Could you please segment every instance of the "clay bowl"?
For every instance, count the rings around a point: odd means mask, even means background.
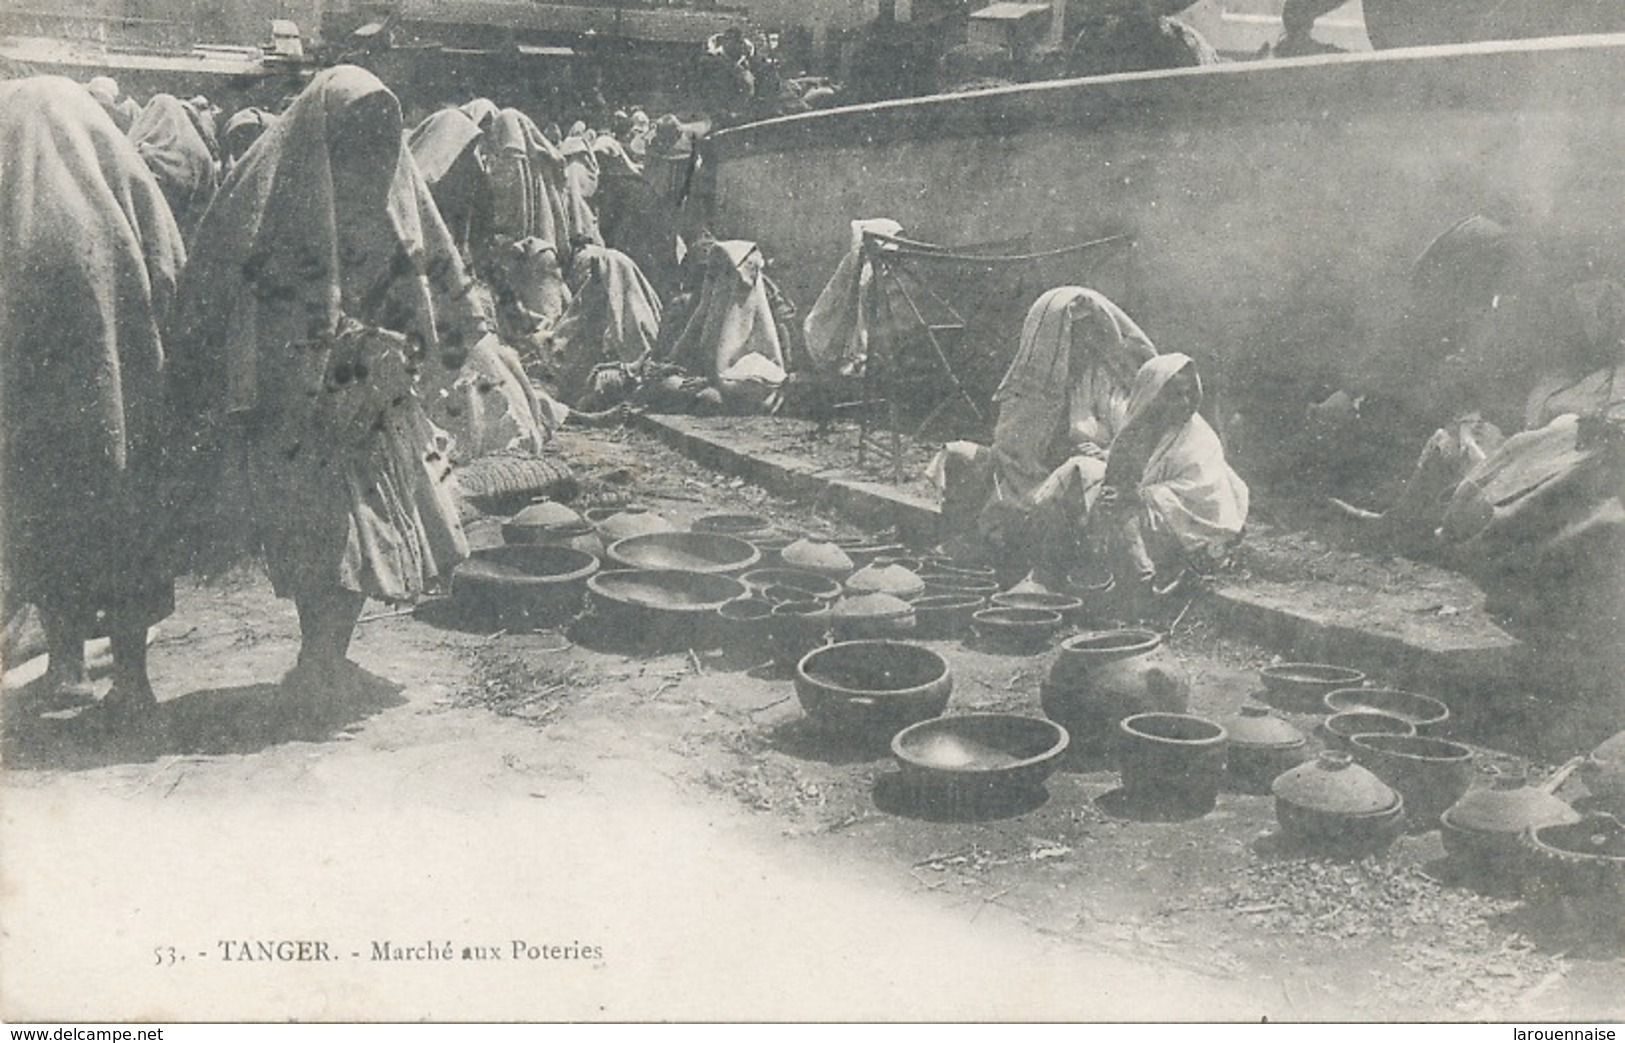
[[[1263,668],[1260,672],[1263,684],[1270,697],[1269,701],[1279,709],[1297,712],[1317,713],[1324,712],[1323,699],[1327,693],[1341,689],[1353,688],[1364,683],[1367,678],[1361,671],[1329,664],[1309,663],[1282,663]]]
[[[840,582],[827,576],[805,570],[782,567],[752,569],[744,573],[740,579],[754,595],[761,596],[771,589],[797,593],[800,597],[786,597],[776,593],[773,600],[796,600],[833,601],[843,593],[843,587]]]
[[[1128,716],[1119,723],[1117,758],[1126,798],[1136,806],[1164,808],[1181,814],[1200,815],[1212,810],[1225,773],[1228,734],[1222,725],[1196,715],[1155,712]]]
[[[720,606],[746,594],[746,588],[738,580],[725,576],[672,569],[635,569],[600,572],[590,577],[587,582],[595,614],[605,618],[608,636],[620,638],[630,644],[644,644],[664,639],[690,636],[689,627],[712,620]]]
[[[478,550],[453,570],[451,592],[459,606],[480,617],[505,622],[526,618],[541,621],[554,621],[574,615],[582,606],[587,580],[601,568],[598,559],[590,553],[565,546],[547,545],[512,545]]]
[[[691,531],[698,533],[716,533],[750,539],[755,536],[769,534],[773,529],[773,522],[764,516],[746,513],[719,513],[700,517],[691,524]]]
[[[1328,748],[1349,749],[1350,740],[1357,734],[1390,734],[1412,736],[1416,734],[1416,728],[1410,721],[1384,713],[1369,711],[1350,711],[1331,715],[1322,723],[1322,736],[1326,741]]]
[[[952,673],[943,657],[919,645],[887,640],[863,640],[831,644],[807,653],[795,667],[795,692],[808,717],[825,730],[868,741],[886,741],[908,725],[940,715],[946,707],[952,690]]]
[[[1405,720],[1421,733],[1446,721],[1451,714],[1446,704],[1432,697],[1396,689],[1380,688],[1346,688],[1326,693],[1323,702],[1324,711],[1334,714],[1349,712],[1374,712]]]
[[[1407,829],[1413,832],[1425,832],[1438,826],[1441,815],[1465,794],[1473,778],[1473,751],[1464,745],[1446,740],[1419,735],[1361,734],[1351,737],[1350,746],[1356,761],[1371,771],[1401,795],[1407,809]]]
[[[972,615],[972,624],[978,636],[993,650],[1014,654],[1032,655],[1045,650],[1063,622],[1058,612],[1041,609],[995,607],[976,611]]]
[[[996,580],[998,574],[996,569],[990,566],[975,565],[963,563],[940,557],[924,556],[922,560],[922,568],[927,571],[966,578],[985,580]]]
[[[830,605],[826,602],[810,600],[778,602],[774,606],[767,626],[769,649],[776,663],[782,668],[791,669],[809,652],[824,643],[831,624]]]
[[[928,570],[922,570],[919,577],[925,582],[924,596],[951,594],[972,594],[986,599],[999,592],[999,582],[995,579],[945,573]]]
[[[1533,871],[1538,888],[1530,897],[1601,900],[1610,915],[1615,915],[1625,901],[1625,827],[1613,814],[1595,813],[1576,822],[1532,828],[1524,834],[1524,843],[1532,858]]]
[[[1039,609],[1057,612],[1064,618],[1069,618],[1082,609],[1084,603],[1081,598],[1069,595],[1039,591],[1006,591],[992,595],[989,601],[992,606],[999,607]]]
[[[731,536],[710,533],[670,532],[666,533],[652,533],[620,540],[610,545],[607,551],[609,557],[618,564],[633,569],[662,570],[680,570],[705,574],[718,574],[738,572],[749,568],[760,560],[760,551],[747,541]]]
[[[768,640],[770,619],[774,606],[772,602],[757,597],[743,597],[721,604],[717,609],[716,633],[719,640],[726,646],[743,650],[756,649],[765,649]]]
[[[940,789],[960,798],[990,797],[1005,792],[1028,790],[1042,785],[1070,744],[1066,729],[1046,719],[1006,713],[980,713],[928,719],[903,729],[891,740],[891,750],[904,776],[917,785]]]
[[[947,594],[943,595],[929,595],[918,598],[913,602],[916,621],[916,634],[923,638],[958,638],[970,628],[973,615],[987,604],[982,597],[972,594]]]

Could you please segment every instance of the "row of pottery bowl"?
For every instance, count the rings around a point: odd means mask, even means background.
[[[1078,749],[1100,753],[1115,743],[1119,722],[1133,715],[1152,712],[1184,713],[1189,706],[1190,676],[1155,631],[1132,629],[1081,634],[1063,640],[1040,687],[1041,706],[1046,716],[1066,728]]]

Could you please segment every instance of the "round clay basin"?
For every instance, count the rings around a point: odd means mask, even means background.
[[[1025,654],[1035,653],[1046,648],[1050,639],[1060,627],[1062,621],[1060,613],[1044,609],[995,607],[975,611],[972,617],[974,629],[988,643],[1002,650]]]
[[[1446,721],[1450,715],[1448,707],[1440,700],[1424,695],[1396,689],[1380,688],[1346,688],[1327,693],[1324,697],[1324,708],[1334,714],[1349,712],[1374,712],[1402,719],[1410,723],[1420,732]]]
[[[600,569],[598,559],[590,553],[561,545],[532,545],[523,544],[488,548],[473,552],[469,559],[456,566],[452,576],[452,596],[469,609],[497,613],[571,611],[579,608],[585,581]]]
[[[1270,701],[1281,708],[1301,712],[1323,712],[1322,700],[1328,692],[1355,687],[1365,683],[1366,675],[1360,671],[1330,664],[1295,662],[1264,667],[1260,672],[1262,682],[1272,697]]]
[[[1389,714],[1372,711],[1351,711],[1332,715],[1325,720],[1323,727],[1329,746],[1346,750],[1354,736],[1365,734],[1388,734],[1410,736],[1416,735],[1415,726],[1409,721]]]
[[[792,598],[774,596],[776,600],[810,600],[831,601],[843,594],[843,586],[840,582],[824,575],[806,570],[784,567],[752,569],[741,576],[741,580],[755,594],[759,596],[772,588],[781,588],[798,593],[802,597]]]
[[[1082,599],[1069,595],[1037,591],[1007,591],[992,595],[989,603],[996,607],[1038,609],[1058,612],[1064,616],[1083,607]]]
[[[1071,741],[1064,728],[1046,719],[1006,713],[981,713],[934,718],[909,726],[894,736],[890,748],[903,771],[929,783],[950,786],[972,786],[986,789],[1037,786],[1049,775]]]
[[[674,569],[633,569],[597,573],[588,580],[588,589],[597,598],[613,606],[649,610],[665,613],[693,614],[714,612],[727,602],[745,595],[747,589],[738,580],[725,576]]]
[[[794,678],[797,696],[809,717],[832,728],[865,734],[869,738],[890,738],[899,728],[940,714],[946,707],[953,686],[949,664],[937,653],[918,645],[888,640],[861,640],[836,643],[808,652],[797,665]]]
[[[772,521],[764,516],[746,513],[723,513],[704,516],[695,520],[691,527],[692,531],[704,533],[717,533],[744,537],[758,533],[766,533],[774,527]]]
[[[1472,750],[1464,745],[1446,740],[1417,735],[1379,734],[1361,734],[1351,737],[1350,744],[1355,759],[1401,795],[1407,808],[1407,828],[1416,832],[1424,832],[1438,826],[1441,814],[1465,795],[1473,776]]]
[[[630,537],[611,544],[607,551],[611,559],[627,568],[653,570],[677,570],[715,574],[736,572],[750,567],[760,560],[760,551],[749,542],[739,538],[720,534],[688,532],[665,532]]]

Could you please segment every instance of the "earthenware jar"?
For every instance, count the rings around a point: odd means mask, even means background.
[[[1354,763],[1350,753],[1324,750],[1317,757],[1283,773],[1271,784],[1277,818],[1283,833],[1290,841],[1330,852],[1350,855],[1365,854],[1387,848],[1399,833],[1404,813],[1404,802],[1400,794],[1368,770]]]
[[[1463,796],[1471,782],[1473,770],[1473,750],[1461,744],[1433,737],[1384,734],[1354,735],[1350,741],[1355,760],[1397,791],[1404,799],[1407,811],[1406,828],[1412,832],[1425,832],[1438,826],[1441,814]]]
[[[1119,722],[1120,737],[1117,756],[1126,798],[1136,806],[1161,808],[1182,815],[1201,815],[1213,809],[1225,770],[1228,735],[1223,725],[1194,715],[1171,713],[1147,713],[1130,716]]]
[[[1307,739],[1300,731],[1260,704],[1243,705],[1238,714],[1221,722],[1229,736],[1227,772],[1231,785],[1240,792],[1268,793],[1270,784],[1278,775],[1302,762],[1307,756]]]
[[[1188,708],[1190,690],[1189,675],[1164,644],[1161,636],[1149,630],[1118,630],[1082,634],[1063,640],[1039,693],[1045,714],[1068,729],[1075,745],[1084,750],[1106,750],[1116,739],[1118,721],[1135,714],[1151,712],[1182,713]]]

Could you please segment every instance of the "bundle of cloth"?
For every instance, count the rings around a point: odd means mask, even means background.
[[[1149,584],[1155,572],[1180,572],[1187,563],[1199,566],[1225,554],[1239,537],[1247,515],[1248,489],[1229,467],[1216,434],[1196,410],[1202,392],[1193,361],[1182,355],[1160,355],[1135,321],[1104,295],[1073,285],[1047,291],[1028,310],[1017,352],[995,396],[998,414],[991,447],[963,441],[947,444],[928,470],[943,496],[944,537],[968,556],[989,558],[1015,568],[1040,566],[1056,577],[1114,575],[1123,569]],[[1133,507],[1114,520],[1107,517],[1118,502]],[[1108,511],[1095,510],[1105,488]]]
[[[127,132],[138,153],[155,176],[184,235],[191,233],[213,196],[218,178],[217,156],[196,108],[171,95],[159,93],[153,96]]]
[[[320,693],[346,681],[356,669],[345,657],[363,599],[410,600],[447,573],[468,551],[451,492],[450,440],[429,418],[443,391],[451,397],[468,359],[496,348],[459,253],[405,144],[399,101],[371,72],[342,64],[322,71],[233,171],[201,224],[170,325],[169,341],[186,415],[208,418],[239,443],[251,509],[275,590],[296,603],[301,625],[301,657],[288,681],[295,690]]]
[[[867,358],[869,331],[863,317],[870,313],[870,295],[873,291],[873,272],[862,256],[863,241],[867,234],[895,237],[902,233],[902,225],[890,219],[867,219],[851,221],[846,252],[804,321],[805,344],[810,363],[820,371],[858,372]]]
[[[118,84],[113,78],[105,76],[97,76],[88,81],[85,88],[104,110],[121,132],[128,132],[143,109],[133,98],[123,95]]]
[[[129,139],[82,87],[62,77],[43,77],[0,83],[0,260],[0,600],[9,616],[21,604],[37,605],[47,632],[52,687],[86,696],[83,641],[104,627],[113,639],[115,681],[102,705],[113,711],[143,710],[155,705],[145,666],[146,629],[172,611],[174,567],[164,477],[173,406],[169,398],[166,346],[159,330],[187,256],[180,230],[158,183]]]
[[[764,255],[756,243],[742,240],[721,240],[702,246],[706,277],[696,305],[665,360],[707,380],[715,393],[714,403],[739,412],[773,411],[779,403],[780,391],[789,374],[779,319],[772,302]]]

